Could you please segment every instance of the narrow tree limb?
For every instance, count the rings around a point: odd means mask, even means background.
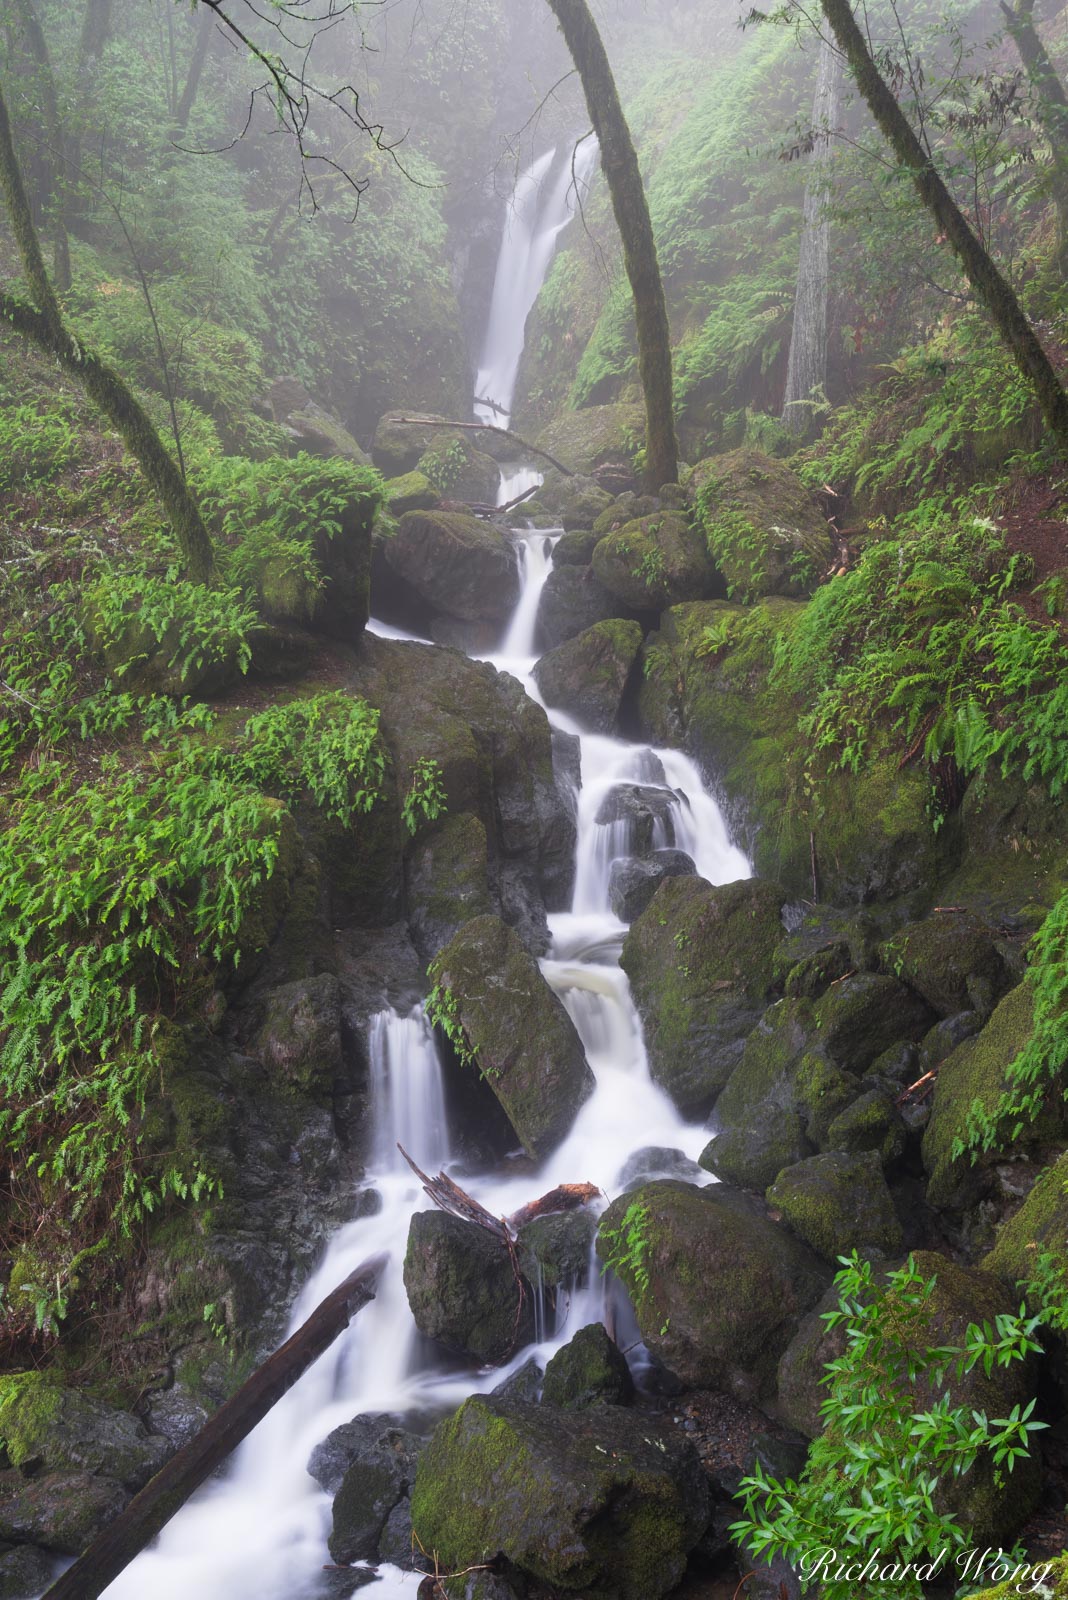
[[[532,445],[511,430],[480,422],[468,422],[422,417],[396,417],[390,419],[391,424],[429,427],[438,429],[453,428],[465,431],[488,432],[496,434],[513,442],[532,454],[546,460],[555,468],[566,476],[574,476],[575,472],[544,450]]]
[[[509,1229],[515,1232],[531,1221],[547,1215],[579,1209],[597,1199],[603,1192],[589,1182],[560,1185],[533,1202],[529,1203],[506,1219]]]
[[[363,1263],[324,1299],[302,1326],[228,1400],[185,1447],[178,1452],[47,1591],[44,1600],[95,1600],[148,1544],[193,1493],[335,1339],[364,1305],[374,1298],[376,1284],[387,1258],[382,1254]]]
[[[425,1175],[399,1143],[397,1147],[410,1167],[423,1184],[424,1190],[438,1207],[464,1220],[473,1222],[491,1232],[507,1247],[522,1226],[539,1217],[580,1208],[597,1198],[603,1192],[591,1183],[562,1184],[526,1205],[509,1217],[501,1219],[495,1217],[442,1172],[433,1178]]]

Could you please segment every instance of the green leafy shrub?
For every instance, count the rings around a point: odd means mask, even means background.
[[[448,986],[435,981],[425,1003],[426,1014],[432,1026],[440,1028],[462,1065],[478,1066],[477,1048],[471,1045],[460,1018],[458,999]],[[437,979],[434,961],[428,969],[431,977]]]
[[[824,1372],[828,1395],[821,1408],[825,1429],[812,1443],[801,1479],[781,1483],[758,1467],[739,1487],[745,1514],[731,1528],[754,1558],[780,1555],[797,1564],[829,1549],[836,1555],[833,1565],[818,1574],[823,1600],[856,1600],[856,1565],[851,1578],[835,1577],[835,1570],[866,1561],[877,1548],[884,1563],[912,1564],[893,1583],[865,1585],[865,1594],[919,1599],[923,1592],[914,1567],[966,1546],[969,1534],[952,1513],[935,1508],[939,1479],[967,1474],[981,1455],[990,1457],[997,1472],[1009,1472],[1028,1452],[1031,1435],[1046,1425],[1033,1419],[1034,1400],[998,1420],[954,1403],[945,1383],[980,1366],[987,1375],[1041,1349],[1034,1337],[1040,1316],[998,1316],[994,1324],[970,1325],[962,1347],[932,1347],[930,1299],[937,1280],[924,1278],[912,1261],[878,1281],[870,1264],[852,1255],[834,1280],[840,1292],[839,1309],[822,1314],[828,1325],[845,1330],[846,1350]],[[918,1396],[930,1392],[938,1396],[926,1410],[916,1410]]]
[[[271,708],[249,719],[240,748],[218,758],[226,770],[285,799],[294,799],[307,789],[318,808],[344,826],[370,811],[381,795],[386,766],[386,750],[379,736],[379,712],[361,699],[339,692],[329,692]]]
[[[101,578],[89,588],[85,599],[94,635],[106,656],[116,652],[121,658],[114,670],[120,678],[144,663],[150,652],[162,649],[166,654],[166,668],[180,678],[234,660],[240,671],[246,672],[252,656],[247,635],[258,619],[237,588],[214,588],[183,581],[176,569],[159,576],[133,570],[123,571],[105,567]]]
[[[409,786],[402,802],[402,819],[409,833],[415,834],[421,821],[433,822],[445,813],[447,802],[447,793],[444,787],[441,766],[435,759],[423,757],[417,760],[412,770]]]
[[[45,410],[31,403],[0,409],[0,494],[52,482],[78,459],[80,448],[79,441],[72,423],[73,408],[64,398],[55,399]]]

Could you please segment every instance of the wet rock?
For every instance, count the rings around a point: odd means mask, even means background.
[[[616,729],[626,688],[641,646],[642,634],[639,623],[615,619],[600,622],[542,656],[535,667],[533,677],[547,705],[564,711],[592,731],[611,734]]]
[[[470,434],[452,430],[434,433],[416,465],[416,471],[424,474],[438,490],[453,500],[483,506],[495,506],[500,480],[500,469],[492,456],[476,447]]]
[[[588,566],[562,565],[554,568],[547,579],[540,597],[536,623],[536,640],[540,650],[549,650],[575,637],[596,624],[619,616],[620,605],[597,580]]]
[[[601,826],[617,823],[626,824],[621,854],[648,856],[656,846],[673,846],[675,841],[675,819],[678,803],[676,795],[665,787],[631,783],[615,785],[604,798],[595,818],[596,823]]]
[[[454,998],[457,1019],[486,1082],[499,1101],[524,1148],[538,1158],[550,1152],[567,1133],[581,1104],[593,1093],[594,1081],[575,1026],[516,935],[495,917],[479,917],[466,924],[434,960],[435,981]]]
[[[656,1600],[674,1587],[709,1518],[708,1489],[695,1451],[672,1427],[617,1407],[595,1406],[576,1412],[474,1396],[439,1426],[420,1464],[412,1500],[413,1526],[420,1540],[452,1568],[484,1561],[487,1552],[499,1552],[519,1572],[565,1592],[612,1595],[618,1600]]]
[[[881,953],[884,965],[923,997],[939,1017],[948,1017],[969,1009],[986,1016],[1011,983],[997,944],[998,933],[980,918],[966,912],[943,912],[905,926],[883,945]]]
[[[581,784],[581,742],[578,735],[570,734],[554,728],[552,734],[552,749],[553,769],[563,802],[567,807],[572,818],[577,817],[577,799]]]
[[[896,1095],[882,1084],[865,1088],[829,1125],[823,1146],[831,1151],[852,1152],[876,1152],[882,1164],[888,1166],[900,1159],[905,1147],[905,1128],[896,1105]]]
[[[697,869],[692,857],[680,850],[661,848],[645,859],[624,859],[613,862],[609,887],[609,900],[613,912],[622,922],[631,923],[646,909],[661,882],[670,877],[696,875]]]
[[[546,1367],[542,1395],[542,1404],[577,1410],[596,1403],[625,1404],[633,1397],[634,1385],[626,1360],[601,1323],[595,1323],[579,1329],[569,1342],[552,1357]]]
[[[580,473],[567,477],[551,469],[547,474],[539,490],[538,499],[567,531],[583,531],[589,528],[599,514],[610,502],[611,496],[591,475]]]
[[[0,1472],[0,1540],[35,1544],[63,1555],[76,1556],[124,1509],[131,1497],[116,1480],[83,1472],[48,1472],[28,1479],[17,1471]]]
[[[488,845],[484,824],[469,811],[445,818],[429,832],[417,838],[406,857],[405,868],[409,925],[413,940],[421,956],[429,961],[470,919],[492,913],[493,908],[489,888]]]
[[[602,535],[590,529],[576,529],[562,535],[557,541],[553,549],[553,567],[574,566],[587,569],[592,561],[593,551]]]
[[[697,601],[724,591],[700,533],[692,529],[685,513],[668,510],[638,519],[605,536],[595,548],[592,565],[595,577],[618,602],[639,611],[660,611],[686,601]]]
[[[162,1436],[176,1450],[180,1449],[194,1438],[208,1420],[210,1413],[182,1384],[176,1383],[172,1388],[152,1397],[149,1414],[153,1432]]]
[[[435,610],[464,621],[488,620],[502,622],[513,612],[519,593],[519,578],[514,547],[504,534],[493,525],[462,512],[412,511],[402,516],[395,534],[384,546],[385,559],[391,569]]]
[[[55,1574],[55,1558],[31,1545],[26,1544],[0,1550],[0,1600],[33,1600],[51,1585]]]
[[[999,1228],[994,1246],[981,1263],[983,1270],[998,1278],[1010,1293],[1018,1293],[1018,1285],[1033,1277],[1037,1260],[1041,1255],[1049,1255],[1056,1270],[1063,1274],[1068,1272],[1068,1155],[1064,1155],[1050,1164],[1039,1176],[1020,1207]]]
[[[0,1377],[0,1436],[12,1465],[27,1471],[53,1473],[91,1473],[117,1480],[132,1491],[141,1488],[173,1453],[165,1439],[150,1434],[135,1416],[105,1405],[81,1391],[53,1381],[44,1372],[21,1372]]]
[[[639,404],[621,403],[583,407],[579,410],[563,412],[548,425],[533,442],[577,473],[589,474],[606,461],[628,460],[644,441],[645,425],[644,408]]]
[[[544,1372],[535,1358],[531,1357],[511,1375],[491,1390],[491,1396],[525,1403],[536,1404],[540,1399]]]
[[[391,515],[398,518],[409,511],[434,509],[439,503],[442,496],[422,471],[415,470],[387,480],[384,485],[385,502]]]
[[[481,1363],[499,1363],[533,1337],[533,1292],[529,1282],[522,1282],[522,1300],[509,1254],[486,1230],[439,1211],[416,1213],[411,1220],[404,1264],[404,1281],[412,1313],[419,1331],[457,1353]]]
[[[773,953],[783,934],[779,913],[783,897],[776,885],[753,879],[716,887],[695,876],[666,878],[626,936],[621,959],[643,1021],[652,1075],[685,1113],[706,1110],[737,1063],[739,1041],[751,1030],[773,989]]]
[[[378,1574],[372,1570],[339,1566],[335,1567],[324,1567],[319,1574],[314,1600],[347,1600],[352,1595],[378,1581]]]
[[[818,1002],[815,1012],[820,1046],[832,1060],[847,1070],[860,1076],[882,1052],[900,1040],[921,1040],[935,1018],[922,998],[892,977],[863,973],[836,985]]]
[[[425,426],[409,426],[397,420],[412,413],[402,410],[383,413],[376,427],[371,448],[373,464],[388,478],[414,471],[422,455],[428,448],[433,437],[440,432],[440,424],[448,419],[419,412],[428,419]]]
[[[645,1181],[656,1178],[675,1178],[687,1183],[700,1183],[706,1181],[699,1166],[678,1149],[651,1146],[639,1149],[628,1158],[620,1172],[616,1186],[624,1192]]]
[[[523,1271],[532,1282],[540,1282],[545,1290],[568,1289],[588,1282],[597,1224],[596,1219],[588,1210],[577,1210],[537,1218],[520,1229],[517,1236],[518,1253]]]
[[[336,416],[313,399],[298,379],[291,377],[282,377],[273,382],[266,397],[274,420],[285,432],[294,449],[325,458],[339,456],[361,465],[371,465],[371,459]]]
[[[396,1471],[399,1480],[406,1489],[414,1481],[415,1465],[426,1438],[405,1427],[403,1418],[387,1413],[361,1415],[336,1428],[312,1451],[307,1464],[308,1473],[330,1494],[337,1494],[350,1467],[356,1464],[379,1465],[385,1462]]]
[[[748,447],[698,462],[686,483],[708,543],[709,553],[726,580],[729,596],[750,602],[764,595],[806,595],[830,567],[834,549],[828,524],[811,493],[786,463]]]
[[[312,977],[299,979],[270,991],[266,998],[264,1021],[254,1042],[255,1053],[279,1080],[301,1093],[329,1092],[342,1067],[340,989],[334,973],[322,973]]]
[[[683,1382],[755,1399],[770,1388],[777,1362],[801,1316],[823,1292],[829,1275],[825,1266],[786,1229],[769,1220],[763,1203],[721,1184],[699,1188],[668,1180],[651,1182],[614,1201],[601,1219],[597,1252],[612,1265],[630,1293],[642,1336],[652,1352]],[[634,1229],[642,1243],[637,1247],[626,1238]]]
[[[900,1251],[904,1240],[878,1156],[873,1150],[855,1155],[832,1153],[817,1155],[782,1171],[767,1192],[767,1202],[812,1249],[832,1262],[852,1251],[874,1249],[888,1256]]]

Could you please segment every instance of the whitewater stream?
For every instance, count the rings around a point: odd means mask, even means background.
[[[399,1140],[425,1171],[435,1172],[450,1161],[450,1137],[435,1039],[420,1008],[405,1016],[385,1009],[371,1020],[372,1111],[366,1184],[382,1198],[379,1211],[342,1226],[292,1309],[290,1331],[363,1260],[385,1251],[390,1258],[374,1300],[243,1443],[225,1474],[206,1486],[106,1592],[108,1600],[308,1600],[321,1593],[332,1502],[305,1471],[309,1454],[332,1429],[363,1412],[445,1412],[473,1392],[490,1390],[533,1355],[542,1364],[583,1325],[604,1317],[604,1281],[592,1263],[588,1284],[539,1307],[537,1343],[517,1351],[508,1367],[479,1373],[447,1367],[420,1341],[408,1307],[401,1273],[411,1215],[429,1203],[395,1147]],[[591,1182],[613,1197],[628,1157],[648,1147],[677,1151],[694,1160],[709,1137],[701,1125],[687,1124],[650,1078],[639,1021],[618,958],[626,929],[609,908],[611,862],[629,853],[628,823],[596,821],[605,798],[615,786],[639,784],[665,791],[661,843],[690,853],[700,875],[716,885],[750,875],[749,862],[730,842],[722,817],[693,763],[681,753],[588,734],[560,713],[548,712],[552,726],[580,736],[581,764],[574,893],[571,910],[550,917],[551,948],[540,967],[579,1030],[597,1084],[564,1142],[537,1170],[463,1177],[464,1186],[495,1216],[508,1215],[560,1182]],[[521,176],[509,212],[476,394],[494,401],[492,420],[507,426],[526,319],[573,206],[572,162],[555,167],[552,151]],[[516,529],[522,584],[516,611],[495,653],[484,658],[519,679],[532,696],[537,606],[560,530]],[[368,1593],[377,1600],[414,1599],[422,1575],[384,1564]],[[501,505],[538,475],[519,467],[502,472]],[[370,629],[397,638],[398,630],[371,622]],[[584,173],[589,174],[595,152],[588,140]]]

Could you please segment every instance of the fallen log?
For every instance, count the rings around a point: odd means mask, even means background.
[[[566,476],[574,476],[575,472],[544,450],[531,444],[509,429],[480,422],[468,422],[422,417],[393,417],[390,425],[405,425],[441,428],[453,428],[466,431],[491,432],[519,445],[522,449],[547,461],[555,468]]]
[[[538,1199],[529,1203],[507,1219],[507,1225],[513,1233],[528,1223],[543,1216],[578,1209],[601,1196],[603,1192],[591,1183],[561,1184]]]
[[[505,1247],[509,1246],[519,1229],[527,1223],[539,1217],[580,1208],[597,1198],[603,1192],[591,1183],[562,1184],[524,1206],[507,1218],[496,1218],[444,1173],[431,1177],[422,1172],[399,1143],[397,1147],[410,1167],[423,1184],[424,1190],[439,1208],[464,1220],[475,1223],[493,1234]]]
[[[210,1419],[197,1435],[163,1467],[48,1590],[42,1600],[96,1600],[159,1532],[194,1492],[348,1325],[354,1315],[374,1297],[376,1284],[388,1257],[382,1254],[363,1263],[324,1299],[302,1326],[267,1360]]]
[[[472,502],[467,502],[467,507],[470,512],[479,517],[491,518],[513,509],[535,495],[540,485],[536,484],[524,491],[519,495],[500,505],[491,506],[487,504]]]

